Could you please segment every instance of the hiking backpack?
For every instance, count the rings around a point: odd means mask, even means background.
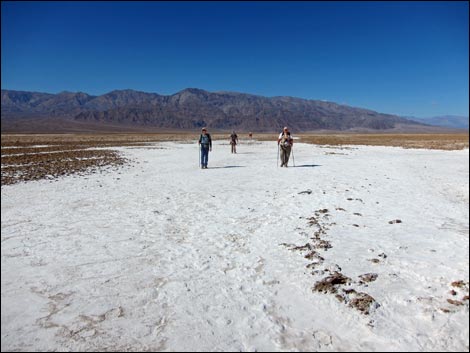
[[[210,135],[208,134],[201,134],[200,138],[201,144],[202,145],[205,147],[208,147],[210,144]]]

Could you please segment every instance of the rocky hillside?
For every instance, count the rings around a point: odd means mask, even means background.
[[[354,130],[387,130],[402,126],[416,127],[419,123],[396,116],[324,101],[302,99],[290,97],[268,97],[232,92],[209,92],[201,89],[189,88],[169,96],[130,90],[117,90],[98,96],[92,96],[85,93],[62,92],[58,94],[3,90],[1,100],[2,131],[6,131],[13,126],[40,121],[46,131],[49,126],[52,130],[59,121],[62,125],[93,126],[115,126],[138,128],[194,129],[205,125],[212,129],[225,130],[235,129],[240,131],[269,132],[277,131],[286,124],[296,131],[333,130],[343,131]]]

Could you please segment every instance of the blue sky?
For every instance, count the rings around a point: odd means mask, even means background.
[[[57,93],[61,91],[79,91],[97,95],[116,89],[132,89],[169,95],[190,86],[212,91],[227,90],[270,96],[290,96],[331,101],[393,114],[421,117],[451,114],[469,116],[469,2],[176,2],[27,2],[1,1],[1,87],[7,89]]]

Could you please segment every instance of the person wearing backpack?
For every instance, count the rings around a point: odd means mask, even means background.
[[[231,138],[231,143],[230,141],[231,147],[231,153],[237,153],[236,150],[236,146],[238,142],[238,137],[234,130],[230,136]]]
[[[287,127],[284,127],[282,132],[280,134],[277,142],[280,149],[281,161],[281,167],[288,167],[288,163],[291,151],[293,144],[293,139]]]
[[[212,149],[212,142],[210,134],[207,133],[207,129],[206,128],[202,128],[202,132],[199,138],[198,144],[200,145],[201,150],[201,168],[203,169],[207,169],[209,151],[213,150]]]

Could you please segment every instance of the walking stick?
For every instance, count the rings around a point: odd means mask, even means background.
[[[295,168],[295,159],[293,149],[293,144],[292,146],[292,150],[293,164]]]
[[[201,149],[199,145],[199,144],[197,145],[198,151],[198,156],[199,164],[198,162],[199,168],[200,170],[201,166]]]
[[[279,167],[279,162],[278,164],[279,160],[280,147],[278,143],[277,152],[277,167]]]

